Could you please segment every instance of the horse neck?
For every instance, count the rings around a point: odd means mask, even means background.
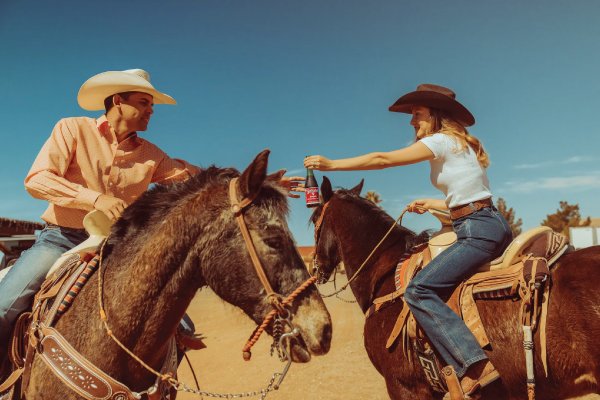
[[[356,217],[365,211],[354,205],[349,207],[345,205],[332,213],[331,218],[335,222],[334,229],[341,255],[348,278],[352,279],[365,261],[383,238],[394,222],[390,219],[389,224],[375,223],[367,218]],[[406,234],[395,228],[370,258],[368,262],[350,284],[350,286],[359,305],[365,313],[371,304],[375,285],[394,267],[396,262],[405,249],[406,245],[405,240]]]
[[[129,349],[149,364],[161,367],[169,341],[175,332],[181,319],[199,287],[204,283],[200,274],[200,268],[194,268],[198,262],[199,253],[203,251],[195,245],[201,233],[212,219],[203,217],[200,204],[202,199],[198,199],[194,202],[171,212],[164,223],[160,223],[147,235],[140,231],[138,237],[125,240],[115,245],[108,261],[104,281],[104,295],[105,307],[112,330]]]

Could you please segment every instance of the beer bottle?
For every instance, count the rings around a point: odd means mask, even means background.
[[[307,168],[307,175],[306,179],[305,186],[306,206],[310,208],[320,206],[319,191],[318,184],[316,180],[312,169]]]

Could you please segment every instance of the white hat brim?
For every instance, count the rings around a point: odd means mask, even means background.
[[[177,104],[173,98],[156,90],[148,81],[141,77],[127,72],[119,71],[109,71],[94,76],[86,81],[79,90],[78,97],[78,102],[81,107],[86,110],[93,111],[104,110],[104,100],[108,97],[118,93],[134,91],[146,93],[152,95],[155,104]]]

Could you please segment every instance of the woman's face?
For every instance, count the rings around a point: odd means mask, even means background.
[[[410,124],[414,127],[417,139],[421,139],[424,137],[430,126],[430,110],[428,107],[420,106],[414,106],[412,109],[412,118]]]

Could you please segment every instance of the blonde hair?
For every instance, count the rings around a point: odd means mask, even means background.
[[[455,140],[461,147],[455,151],[456,153],[464,151],[469,147],[474,151],[481,166],[486,168],[490,165],[489,156],[485,151],[481,142],[475,137],[469,134],[465,126],[460,122],[454,119],[446,111],[434,108],[430,108],[430,125],[424,137],[431,136],[436,133],[442,133],[449,136]]]

